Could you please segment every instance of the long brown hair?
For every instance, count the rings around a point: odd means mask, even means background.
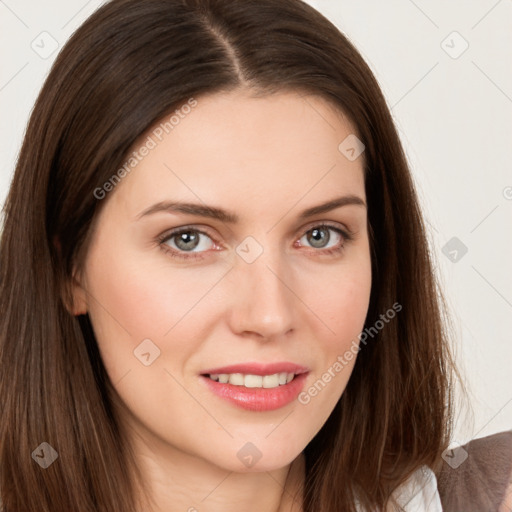
[[[434,272],[424,224],[406,158],[384,98],[372,72],[350,41],[330,22],[301,0],[113,0],[96,11],[72,36],[56,60],[32,112],[4,210],[5,219],[0,249],[0,360],[1,364],[0,493],[4,512],[133,511],[135,502],[132,452],[121,435],[115,404],[118,398],[102,364],[87,315],[73,316],[69,311],[69,286],[75,266],[80,268],[97,214],[104,203],[93,194],[120,168],[136,140],[157,121],[190,98],[245,87],[262,96],[286,90],[312,93],[329,101],[352,121],[364,146],[364,166],[372,263],[371,299],[365,327],[371,328],[395,302],[403,308],[360,352],[348,385],[325,425],[305,449],[306,471],[303,511],[353,511],[356,494],[364,506],[383,509],[394,489],[423,464],[436,470],[452,429],[452,381],[455,374],[444,319],[444,306]],[[43,471],[30,456],[43,441],[54,447],[60,458]]]

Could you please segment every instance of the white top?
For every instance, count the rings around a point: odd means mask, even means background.
[[[402,508],[404,512],[442,512],[442,507],[437,487],[437,481],[435,475],[430,468],[424,466],[418,470],[405,482],[395,491],[393,495],[398,503]],[[356,502],[356,507],[359,512],[364,512],[360,504]]]

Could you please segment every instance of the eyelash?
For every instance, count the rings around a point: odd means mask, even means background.
[[[173,231],[160,235],[157,239],[159,247],[173,258],[182,259],[200,259],[204,258],[203,253],[209,251],[204,251],[197,253],[182,251],[178,251],[166,245],[166,242],[179,235],[184,233],[191,232],[202,234],[210,238],[215,243],[217,243],[213,237],[205,231],[189,226],[184,226]],[[348,231],[327,223],[321,223],[306,230],[300,238],[316,228],[328,228],[338,233],[344,239],[338,246],[327,249],[320,249],[313,251],[327,256],[342,253],[345,248],[346,244],[350,243],[354,238],[354,234]]]

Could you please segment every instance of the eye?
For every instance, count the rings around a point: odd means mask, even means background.
[[[301,246],[308,245],[315,249],[320,249],[327,253],[331,253],[342,250],[347,242],[351,240],[352,236],[347,232],[338,227],[322,224],[308,230],[299,240]]]
[[[171,253],[172,256],[187,258],[188,257],[200,257],[199,253],[209,250],[216,247],[215,243],[209,235],[203,231],[193,228],[184,227],[166,234],[160,238],[159,242],[163,249]]]
[[[158,242],[161,248],[172,257],[186,259],[199,259],[204,257],[203,253],[213,250],[220,250],[221,248],[207,232],[193,227],[184,226],[173,231],[165,233],[158,238]],[[321,224],[315,226],[304,233],[302,237],[294,243],[294,247],[302,247],[309,246],[314,249],[319,249],[313,253],[325,255],[339,253],[345,249],[345,245],[353,239],[352,234],[338,227],[325,224]]]

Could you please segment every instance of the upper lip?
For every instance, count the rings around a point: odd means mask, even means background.
[[[252,362],[243,363],[209,369],[201,372],[202,375],[221,374],[229,374],[238,373],[256,375],[262,376],[271,375],[278,373],[290,373],[299,374],[308,372],[309,369],[301,365],[289,362],[262,363]]]

